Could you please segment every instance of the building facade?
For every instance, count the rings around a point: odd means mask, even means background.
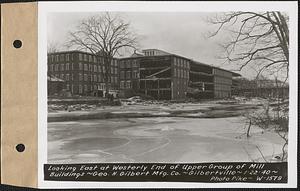
[[[48,76],[53,76],[62,80],[65,81],[65,89],[73,95],[98,96],[103,96],[106,88],[105,77],[106,72],[110,73],[109,74],[108,84],[111,90],[116,90],[119,88],[118,73],[118,60],[114,58],[107,71],[104,65],[104,58],[100,55],[96,56],[92,54],[80,51],[66,51],[64,52],[60,52],[52,53],[48,54]]]
[[[96,56],[82,51],[72,51],[60,52],[48,54],[48,76],[52,76],[65,81],[65,89],[73,95],[96,96],[104,96],[106,88],[105,75],[107,72],[109,77],[108,81],[109,89],[113,91],[118,91],[118,95],[125,97],[141,94],[160,100],[183,100],[190,97],[198,99],[206,99],[230,97],[233,85],[233,76],[238,74],[219,68],[198,62],[192,60],[178,55],[155,49],[146,49],[141,54],[135,53],[130,57],[116,59],[115,57],[106,72],[104,65],[104,59],[100,54]]]
[[[213,98],[214,96],[214,80],[213,69],[211,66],[198,62],[193,61],[192,63],[191,61],[191,65],[189,73],[190,73],[189,83],[188,90],[189,88],[188,95],[188,96],[193,98],[200,99],[206,99]]]
[[[143,55],[139,55],[135,54],[134,56],[128,58],[124,58],[119,60],[120,81],[120,91],[128,91],[129,88],[134,92],[150,96],[154,98],[154,99],[173,100],[185,99],[186,97],[189,75],[190,60],[186,58],[180,56],[167,53],[166,52],[154,49],[148,49],[150,50],[145,50]]]
[[[120,90],[125,91],[131,90],[136,93],[139,93],[150,96],[156,99],[173,100],[181,100],[190,97],[201,99],[222,98],[231,96],[232,82],[232,72],[205,64],[177,55],[154,49],[148,49],[143,51],[143,54],[135,54],[131,57],[119,59],[120,83]]]

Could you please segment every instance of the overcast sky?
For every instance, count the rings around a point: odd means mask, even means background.
[[[218,66],[227,69],[233,70],[237,67],[221,64],[225,61],[218,58],[220,55],[222,50],[218,44],[224,42],[225,35],[219,35],[213,38],[207,38],[207,33],[216,27],[207,22],[207,18],[214,15],[214,13],[171,13],[151,13],[127,12],[125,13],[117,13],[125,20],[130,22],[132,28],[139,36],[141,49],[153,48],[176,54],[201,62],[211,65]],[[48,33],[48,43],[53,43],[63,45],[68,36],[68,32],[73,30],[78,25],[79,21],[89,16],[97,14],[98,13],[52,13],[48,15],[47,29]],[[246,71],[239,72],[246,77],[253,77],[252,72]],[[60,49],[64,50],[65,49],[62,45]]]

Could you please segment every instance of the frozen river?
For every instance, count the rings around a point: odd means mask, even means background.
[[[152,117],[148,118],[127,118],[96,120],[88,120],[61,122],[52,122],[48,123],[48,163],[55,163],[119,162],[167,162],[171,163],[206,162],[222,162],[263,161],[262,154],[266,158],[272,158],[280,153],[283,142],[281,138],[274,132],[264,131],[254,126],[251,130],[251,137],[247,138],[245,134],[246,130],[246,126],[242,117],[217,118],[189,118],[175,117],[171,118],[167,117]]]

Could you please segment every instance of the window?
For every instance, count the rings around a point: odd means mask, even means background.
[[[84,85],[84,91],[87,92],[87,85]]]
[[[66,63],[66,70],[69,70],[69,63]]]
[[[94,90],[97,90],[98,89],[96,84],[95,86],[94,84]]]
[[[69,81],[71,79],[69,77],[71,76],[68,74],[66,74],[66,81]]]
[[[102,76],[98,75],[98,82],[101,82],[101,77]]]
[[[82,63],[80,61],[78,65],[79,65],[79,70],[82,70]]]
[[[97,75],[94,75],[94,81],[97,82]]]
[[[129,59],[126,63],[126,68],[131,68],[131,63]]]
[[[125,64],[124,60],[123,62],[122,60],[119,65],[120,65],[120,68],[124,68]]]
[[[117,72],[117,68],[114,68],[114,74],[115,74],[119,73]]]
[[[70,59],[70,55],[68,54],[66,54],[66,61],[69,61]]]
[[[131,88],[131,81],[126,81],[126,88]]]
[[[104,65],[102,68],[103,73],[106,73],[106,69]]]
[[[79,73],[79,81],[82,81],[82,75],[83,74]]]
[[[64,71],[64,64],[61,64],[61,71]]]
[[[82,61],[82,55],[83,54],[79,53],[79,60]]]
[[[120,79],[125,79],[125,73],[126,72],[122,71],[120,73]]]
[[[71,63],[71,69],[74,70],[74,65],[75,64]]]
[[[132,78],[137,78],[137,71],[135,69],[132,74]]]
[[[132,67],[137,67],[137,61],[135,60],[133,60],[132,65]]]
[[[85,81],[89,80],[87,78],[87,74],[84,74],[84,81]]]
[[[64,74],[61,74],[60,77],[63,81],[64,79]]]
[[[98,66],[94,65],[94,72],[97,72],[97,67]]]
[[[114,80],[116,84],[117,82],[117,77],[115,75]]]
[[[88,61],[88,55],[86,54],[84,54],[84,61]]]
[[[84,64],[84,70],[87,71],[88,71],[88,65],[86,64]]]
[[[111,79],[111,83],[114,83],[114,77],[112,76],[109,78]]]
[[[130,79],[131,77],[131,71],[127,71],[126,74],[126,79]]]
[[[75,75],[71,74],[71,81],[74,81],[74,76]]]
[[[82,94],[82,85],[79,85],[79,94]]]
[[[66,89],[69,90],[70,90],[70,85],[68,84],[66,84]]]
[[[54,68],[52,63],[50,66],[50,71],[53,71],[53,67]]]
[[[64,61],[64,55],[62,55],[64,54],[60,55],[60,61]]]
[[[93,58],[94,59],[94,63],[97,63],[97,59],[95,55]]]
[[[99,64],[98,68],[98,72],[101,72],[101,66]]]
[[[120,88],[123,89],[125,88],[125,82],[124,81],[120,81]]]
[[[93,62],[93,58],[92,55],[89,55],[89,62]]]
[[[93,65],[90,64],[89,67],[89,71],[93,71]]]
[[[114,72],[114,68],[112,66],[110,69],[110,73],[113,74]]]
[[[59,56],[57,54],[55,57],[55,61],[58,62],[59,60]]]

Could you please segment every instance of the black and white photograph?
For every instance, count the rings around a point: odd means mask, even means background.
[[[286,164],[282,170],[285,175],[278,174],[270,179],[266,178],[265,183],[271,183],[286,178],[290,154],[289,150],[290,140],[291,129],[298,126],[290,124],[290,72],[291,64],[290,59],[291,25],[289,12],[285,11],[252,9],[248,11],[244,10],[220,11],[168,11],[116,11],[112,10],[64,12],[48,12],[46,16],[47,64],[47,94],[47,139],[47,162],[50,170],[57,164],[62,169],[74,164],[125,164],[130,165],[127,170],[136,164],[152,163],[152,169],[160,170],[165,168],[162,164],[208,164],[207,169],[222,169],[216,164],[225,163],[256,164],[255,171],[265,164]],[[224,182],[250,182],[236,176],[229,181],[211,178],[210,180]],[[229,165],[226,171],[231,171]]]

